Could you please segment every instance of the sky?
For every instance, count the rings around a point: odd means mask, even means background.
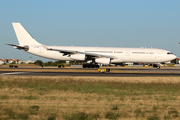
[[[1,0],[0,5],[0,58],[10,59],[14,58],[24,60],[41,60],[45,62],[52,60],[48,59],[45,59],[13,48],[13,47],[5,45],[5,43],[15,44],[19,44],[15,34],[11,22],[20,22],[24,27],[38,42],[47,45],[72,46],[89,46],[112,47],[149,47],[158,48],[168,50],[180,57],[180,6],[179,8],[180,2],[179,0],[117,0],[45,0]]]

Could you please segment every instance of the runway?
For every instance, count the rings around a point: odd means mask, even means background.
[[[180,68],[165,68],[161,69],[145,68],[111,68],[111,71],[106,73],[97,72],[97,69],[92,69],[74,68],[65,68],[61,69],[53,68],[36,68],[38,69],[32,68],[21,68],[13,69],[8,68],[4,69],[0,69],[1,70],[0,73],[1,76],[94,76],[113,77],[133,77],[158,76],[158,77],[163,76],[173,76],[180,77]]]
[[[179,76],[180,78],[180,74],[164,73],[97,73],[99,72],[95,73],[90,73],[74,72],[4,72],[0,74],[1,75],[14,75],[18,76],[16,75],[21,76],[97,76],[112,77],[138,77],[153,76],[177,76],[175,77]]]

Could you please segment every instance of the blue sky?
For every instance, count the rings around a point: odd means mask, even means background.
[[[67,46],[71,45],[78,46],[94,46],[117,47],[148,47],[159,48],[169,50],[174,53],[179,57],[180,57],[180,36],[180,0],[153,0],[149,1],[145,0],[75,0],[53,0],[49,1],[39,0],[5,0],[0,2],[0,42],[0,58],[13,58],[25,60],[29,60],[31,56],[33,60],[39,59],[45,61],[50,61],[50,59],[44,59],[13,48],[4,44],[5,43],[18,44],[11,22],[20,22],[25,28],[37,41],[46,45],[56,45]]]

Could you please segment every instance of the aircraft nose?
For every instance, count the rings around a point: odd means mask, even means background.
[[[178,57],[176,55],[172,55],[172,59],[176,59]]]

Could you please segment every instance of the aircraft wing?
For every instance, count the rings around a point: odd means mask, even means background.
[[[92,53],[84,52],[72,50],[66,50],[60,49],[48,48],[47,46],[43,45],[44,48],[48,50],[57,51],[61,52],[59,53],[64,53],[64,55],[68,55],[77,54],[84,54],[91,57],[98,58],[104,58],[102,57],[107,58],[116,59],[116,57],[107,55],[104,55]]]
[[[97,58],[104,58],[102,57],[107,58],[116,59],[116,57],[107,55],[96,54],[94,53],[83,52],[79,52],[77,53],[84,54],[85,54],[92,57]]]
[[[26,51],[30,49],[29,48],[28,46],[23,46],[11,44],[5,44],[11,46],[12,46],[17,49],[24,50]]]

